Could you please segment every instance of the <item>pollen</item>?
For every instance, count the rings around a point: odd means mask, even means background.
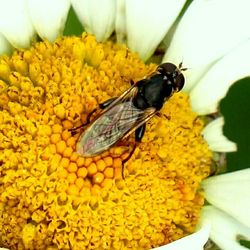
[[[79,138],[85,127],[75,134],[68,130],[86,122],[88,115],[101,103],[112,97],[119,96],[130,87],[131,81],[135,82],[151,74],[157,66],[153,64],[145,64],[124,46],[110,42],[98,43],[93,36],[83,33],[81,37],[60,38],[54,43],[44,42],[36,43],[31,49],[15,51],[11,57],[4,56],[0,58],[0,234],[0,247],[15,249],[150,249],[168,243],[194,232],[204,200],[200,188],[201,181],[209,175],[212,154],[202,136],[203,122],[190,108],[188,96],[183,93],[177,93],[165,104],[160,114],[153,117],[147,124],[145,135],[132,154],[134,139],[133,135],[97,156],[91,157],[83,157],[77,153],[76,146]]]

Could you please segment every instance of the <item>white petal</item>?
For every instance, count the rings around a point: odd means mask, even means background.
[[[156,248],[154,249],[161,250],[178,250],[182,249],[191,250],[201,250],[205,249],[203,248],[207,241],[209,236],[210,229],[210,225],[206,224],[198,231],[188,236],[182,238],[167,245]]]
[[[62,34],[65,24],[70,6],[70,0],[45,0],[41,1],[33,0],[27,0],[30,14],[33,24],[37,32],[41,38],[46,39],[52,42],[59,36]]]
[[[10,53],[12,50],[12,46],[10,44],[2,34],[0,32],[0,55],[6,54],[10,54]]]
[[[249,197],[250,183],[250,169],[245,169],[230,173],[224,174],[208,178],[202,182],[202,186],[205,192],[205,197],[208,202],[224,211],[232,216],[240,222],[250,228],[250,201]]]
[[[205,75],[199,82],[191,92],[190,97],[192,107],[195,112],[201,115],[216,112],[219,101],[225,96],[229,88],[233,83],[239,79],[249,76],[250,72],[250,40],[247,41],[217,62]]]
[[[226,138],[223,134],[223,131],[224,119],[221,117],[213,121],[208,124],[204,129],[202,133],[205,139],[209,145],[210,150],[218,152],[230,152],[235,151],[237,150],[237,146],[236,143],[232,142]]]
[[[30,20],[26,3],[26,0],[9,0],[7,1],[1,1],[0,6],[0,31],[13,46],[19,48],[25,48],[29,47],[34,36],[34,29]]]
[[[117,39],[118,44],[119,43],[123,43],[125,42],[126,32],[125,12],[125,1],[127,0],[116,0],[116,10],[115,27]]]
[[[114,30],[115,22],[116,0],[101,0],[103,1],[95,0],[71,0],[74,9],[80,21],[84,27],[86,31],[91,33],[95,35],[98,41],[102,41],[107,39]]]
[[[184,88],[188,92],[202,75],[211,65],[214,61],[218,59],[250,36],[250,31],[249,27],[250,19],[249,11],[250,7],[250,0],[208,0],[198,0],[192,2],[179,24],[171,44],[164,58],[164,61],[170,61],[178,65],[183,60],[183,66],[190,69],[186,72],[187,83]]]
[[[210,206],[207,206],[202,209],[202,213],[201,220],[210,221],[211,223],[211,228],[210,237],[221,249],[226,250],[247,250],[248,248],[242,246],[236,241],[237,236],[243,236],[247,239],[250,240],[250,228],[248,228],[237,221],[233,218],[222,211],[214,207]]]
[[[185,1],[183,0],[175,1],[177,0],[126,0],[126,20],[127,36],[128,44],[129,48],[138,53],[143,60],[147,60],[153,53],[156,48],[164,37],[172,24],[181,10]]]

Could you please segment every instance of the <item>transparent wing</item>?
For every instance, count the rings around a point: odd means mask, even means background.
[[[81,136],[78,143],[77,148],[78,153],[84,156],[92,156],[100,153],[108,149],[118,141],[128,135],[134,131],[152,117],[156,112],[155,108],[150,108],[143,110],[137,108],[133,105],[132,98],[115,104],[105,112],[89,126],[85,132]]]
[[[123,93],[122,95],[115,100],[106,108],[99,114],[99,116],[97,116],[95,120],[96,120],[102,115],[107,112],[114,107],[114,106],[124,102],[132,101],[134,97],[135,97],[138,90],[137,86],[136,85],[135,83],[134,85],[129,88],[129,89],[124,92]]]

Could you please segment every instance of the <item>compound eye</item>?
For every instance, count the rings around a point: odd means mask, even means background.
[[[177,66],[171,63],[164,63],[160,65],[159,64],[158,69],[160,72],[170,74],[175,72],[177,67]]]
[[[179,92],[183,87],[185,82],[185,79],[183,74],[178,74],[180,75],[176,76],[175,81],[175,91]]]

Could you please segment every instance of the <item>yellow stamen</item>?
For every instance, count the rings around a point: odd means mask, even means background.
[[[146,249],[166,244],[194,231],[203,202],[203,196],[199,190],[200,182],[210,174],[211,153],[201,135],[203,123],[190,109],[187,95],[180,93],[174,95],[165,105],[161,112],[163,117],[156,116],[147,123],[147,129],[144,137],[132,156],[125,164],[124,169],[125,179],[122,178],[122,161],[128,157],[134,141],[133,136],[105,152],[92,158],[85,158],[76,154],[76,144],[80,134],[73,135],[67,130],[86,122],[87,115],[102,102],[112,97],[121,95],[130,85],[130,79],[135,82],[155,71],[156,64],[145,65],[135,54],[128,51],[125,47],[111,42],[97,43],[94,37],[85,33],[80,37],[61,38],[54,43],[44,42],[36,44],[28,50],[17,51],[10,57],[0,57],[0,237],[0,242],[3,246],[15,249]]]

